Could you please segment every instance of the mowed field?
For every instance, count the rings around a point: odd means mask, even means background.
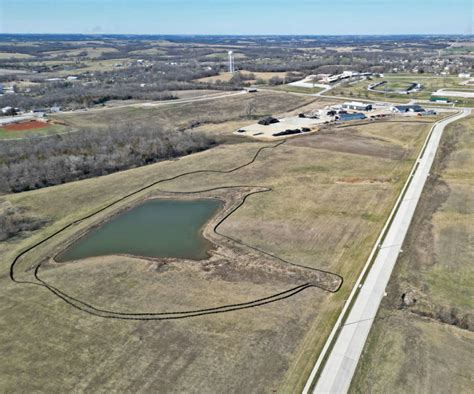
[[[351,389],[355,393],[399,393],[412,392],[421,393],[472,392],[474,377],[472,358],[474,351],[474,269],[473,265],[474,217],[474,201],[473,197],[474,179],[474,118],[471,117],[451,125],[446,129],[434,166],[418,207],[409,233],[387,291],[388,295],[382,304],[357,370]]]
[[[434,119],[405,118],[323,130],[320,134],[292,139],[278,146],[253,142],[226,144],[176,160],[163,162],[106,176],[39,190],[0,197],[29,214],[48,220],[46,227],[24,236],[0,243],[0,300],[2,318],[0,322],[0,391],[29,391],[248,392],[293,392],[301,389],[317,356],[377,237]],[[177,320],[153,321],[106,319],[75,309],[43,287],[10,282],[10,264],[17,253],[70,223],[149,183],[195,170],[228,170],[249,162],[261,147],[266,147],[252,164],[228,174],[204,172],[183,177],[151,187],[92,218],[70,228],[21,259],[15,270],[18,279],[35,280],[31,268],[90,226],[119,210],[150,197],[159,197],[166,193],[195,192],[212,188],[264,187],[272,190],[252,196],[221,225],[220,231],[240,242],[296,263],[338,274],[344,278],[341,289],[335,294],[313,287],[286,299],[254,308]],[[239,248],[234,253],[214,257],[221,262],[213,265],[195,262],[172,262],[113,256],[62,264],[48,263],[39,272],[43,280],[79,299],[102,308],[131,312],[163,312],[204,308],[250,301],[286,290],[294,285],[295,278],[267,268],[258,252],[252,252],[255,259],[239,264]],[[91,115],[83,121],[92,125],[98,120]]]

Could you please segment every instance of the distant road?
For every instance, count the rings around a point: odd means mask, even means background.
[[[86,114],[92,112],[97,112],[118,109],[126,107],[142,107],[149,108],[170,105],[194,102],[219,99],[245,94],[247,94],[246,90],[237,92],[225,93],[224,94],[218,93],[211,94],[185,99],[181,99],[164,101],[124,104],[118,106],[91,108],[93,109],[86,110],[82,109],[73,111],[61,112],[54,113],[54,115],[68,116],[69,115]],[[34,138],[50,138],[55,136],[74,133],[81,130],[74,129],[66,132],[34,136]],[[35,119],[34,114],[29,114],[22,116],[15,116],[14,119],[16,121]],[[30,139],[33,137],[32,136],[0,139],[0,141],[10,141]],[[12,121],[10,116],[7,121],[6,117],[3,122],[8,123]],[[0,118],[0,127],[2,123]]]
[[[226,93],[215,93],[196,97],[192,98],[160,101],[124,104],[116,106],[104,107],[97,107],[90,109],[81,109],[73,111],[68,111],[56,113],[63,115],[69,115],[101,111],[118,109],[126,107],[154,107],[170,105],[202,101],[226,98],[233,96],[244,94],[248,94],[246,90],[241,91]]]
[[[470,98],[474,98],[474,90],[470,91],[459,91],[447,89],[440,89],[432,93],[433,96],[444,97],[455,97]]]
[[[316,77],[315,75],[310,75],[304,78],[304,79],[289,83],[288,86],[293,86],[307,88],[311,88],[315,87],[324,88],[322,89],[330,88],[330,85],[326,84],[317,83],[313,82]]]
[[[402,245],[433,162],[445,127],[449,124],[470,115],[472,109],[463,109],[460,113],[437,122],[433,127],[429,137],[424,146],[410,175],[411,182],[407,182],[387,223],[349,297],[311,373],[303,392],[341,394],[347,392],[367,338],[397,259]],[[323,368],[317,381],[314,390],[311,390],[315,377],[321,367]],[[370,263],[377,252],[376,257],[371,267]],[[328,358],[323,366],[324,357]]]
[[[37,119],[37,117],[33,114],[28,114],[24,115],[20,115],[3,117],[0,118],[0,126],[1,126],[16,122],[20,122],[30,120]]]

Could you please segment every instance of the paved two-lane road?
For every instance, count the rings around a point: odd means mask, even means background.
[[[363,273],[362,273],[331,334],[312,372],[304,390],[305,394],[311,391],[313,381],[320,368],[323,368],[313,392],[338,394],[347,392],[361,354],[395,264],[399,253],[436,154],[445,126],[471,114],[471,109],[463,109],[460,113],[440,121],[433,126],[431,135],[418,159],[418,165],[411,175],[412,179],[406,188],[406,192],[400,196],[398,210],[394,211],[392,221],[386,232],[383,240],[378,246],[378,253],[371,267],[367,262],[365,269],[370,269],[362,284]],[[356,297],[352,307],[348,313],[350,302],[352,297]],[[338,330],[344,316],[347,316],[340,331]],[[323,367],[322,362],[325,353],[327,353],[327,359]],[[331,340],[334,345],[329,351]]]

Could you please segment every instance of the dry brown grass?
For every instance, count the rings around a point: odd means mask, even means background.
[[[26,237],[1,244],[0,291],[3,318],[0,323],[0,390],[61,390],[261,392],[273,389],[288,393],[300,389],[376,238],[429,128],[426,123],[379,123],[328,132],[318,139],[310,136],[292,140],[274,150],[265,150],[255,163],[231,174],[200,174],[161,184],[159,189],[169,191],[193,191],[222,186],[249,185],[270,187],[273,191],[252,196],[222,225],[221,232],[296,263],[333,271],[345,277],[341,292],[332,295],[316,289],[309,289],[287,300],[254,309],[177,321],[148,322],[118,321],[90,316],[65,304],[43,288],[13,284],[8,277],[9,264],[16,253],[62,226],[151,181],[198,169],[229,169],[249,160],[263,143],[247,143],[222,146],[173,161],[164,162],[102,177],[4,197],[14,204],[50,220],[48,226]],[[111,257],[61,265],[51,265],[40,272],[43,278],[93,303],[115,308],[135,308],[142,311],[211,306],[262,297],[287,289],[287,280],[271,274],[257,283],[254,277],[217,275],[190,264],[176,264],[163,271],[152,262],[122,257]],[[90,225],[89,221],[75,227],[22,260],[18,274],[23,278],[32,277],[28,267],[78,231]],[[391,182],[359,185],[337,183],[342,178],[370,178],[376,176],[385,176]],[[126,202],[131,205],[143,198],[161,193],[155,187]],[[347,139],[336,144],[324,144],[324,138],[334,138],[332,133],[345,135]],[[399,157],[386,157],[387,147],[404,151]],[[348,151],[354,139],[359,139],[360,151]]]
[[[446,130],[429,179],[425,187],[400,258],[398,262],[388,288],[388,296],[383,303],[359,364],[352,387],[351,392],[436,392],[471,392],[474,377],[471,360],[474,349],[474,293],[472,285],[474,278],[472,240],[474,234],[473,165],[474,135],[473,131],[474,118],[471,117],[449,126]],[[403,294],[411,300],[409,306],[402,301]]]
[[[365,351],[362,365],[358,370],[350,390],[351,393],[405,393],[409,392],[420,393],[444,393],[448,392],[467,393],[471,391],[472,383],[472,371],[470,367],[474,345],[474,336],[471,332],[458,329],[452,326],[433,323],[415,315],[408,314],[402,311],[384,311],[371,332],[369,345]]]
[[[247,119],[247,108],[251,102],[255,107],[255,116],[262,116],[270,114],[278,114],[314,101],[315,98],[271,92],[260,92],[256,93],[236,95],[224,98],[183,103],[168,103],[164,105],[152,107],[144,107],[140,106],[72,114],[56,116],[73,126],[95,126],[115,124],[121,122],[145,121],[151,125],[157,124],[167,128],[174,128],[185,127],[192,121],[199,121],[203,123],[221,123],[233,120],[240,120]]]
[[[250,74],[250,73],[254,74],[257,79],[269,80],[274,77],[284,78],[286,76],[286,72],[252,72],[244,70],[239,71],[243,74]],[[219,80],[222,82],[228,82],[234,75],[230,73],[222,73],[215,76],[205,77],[196,80],[204,83],[214,83]]]

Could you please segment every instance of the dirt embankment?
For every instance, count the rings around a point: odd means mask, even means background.
[[[203,227],[203,236],[214,244],[208,259],[196,261],[173,258],[139,258],[155,262],[155,268],[160,270],[175,269],[186,269],[205,272],[207,276],[230,282],[245,281],[257,284],[261,284],[270,281],[276,281],[290,285],[300,285],[304,283],[332,292],[337,291],[342,283],[342,278],[335,274],[289,262],[259,249],[245,244],[220,231],[220,225],[242,206],[248,196],[255,194],[269,192],[268,188],[260,187],[248,187],[244,186],[218,189],[205,192],[178,193],[162,192],[152,198],[194,199],[199,198],[214,198],[223,201],[223,208]],[[99,226],[111,217],[107,217],[95,223],[92,227],[73,235],[69,241],[64,243],[55,251],[54,256],[56,256],[89,231]],[[114,216],[123,211],[120,209],[111,214]],[[56,264],[53,256],[49,263]],[[142,200],[138,200],[133,205],[137,204]],[[130,209],[127,205],[125,209]]]
[[[3,127],[4,130],[11,131],[22,131],[26,130],[39,129],[48,127],[49,123],[49,122],[45,121],[32,120],[28,121],[9,124]]]

